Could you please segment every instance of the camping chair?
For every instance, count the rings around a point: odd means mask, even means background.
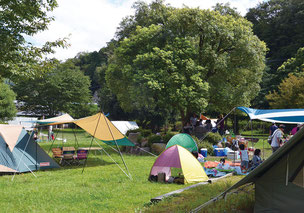
[[[52,150],[53,158],[57,161],[61,162],[63,155],[62,157],[62,152],[61,148],[52,148]]]
[[[72,165],[74,162],[75,148],[73,147],[63,147],[62,150],[62,158],[60,164],[63,166],[68,165]]]
[[[79,165],[87,159],[88,154],[88,150],[84,150],[80,149],[78,150],[77,151],[77,156],[74,157],[75,161],[75,164],[76,162],[78,166]]]

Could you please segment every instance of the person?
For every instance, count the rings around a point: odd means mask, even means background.
[[[272,151],[273,153],[279,149],[284,132],[285,126],[286,125],[280,124],[278,129],[276,129],[273,133],[271,143]]]
[[[260,158],[261,151],[260,149],[256,149],[254,152],[254,155],[252,159],[252,168],[250,169],[254,169],[255,168],[262,163],[261,156]]]
[[[208,133],[209,132],[210,132],[212,128],[211,120],[209,118],[207,121],[206,119],[205,125],[206,126],[204,126]]]
[[[219,115],[217,121],[216,122],[219,134],[222,136],[224,133],[224,124],[223,115],[221,115],[223,114]]]
[[[204,156],[196,151],[193,151],[192,153],[195,158],[200,162],[206,162],[204,160]]]
[[[245,148],[245,145],[244,144],[240,144],[239,146],[240,150],[241,164],[242,171],[243,170],[247,171],[246,170],[248,169],[249,159],[248,152]]]
[[[295,135],[298,130],[299,132],[300,127],[301,129],[302,124],[300,123],[298,124],[296,124],[298,125],[291,130],[291,135]]]
[[[190,123],[194,128],[196,125],[197,121],[197,117],[195,113],[193,113],[193,114],[190,118]]]
[[[183,128],[183,132],[189,134],[193,133],[192,132],[193,128],[190,123],[191,122],[187,122],[185,126]]]
[[[272,123],[272,124],[269,131],[269,136],[272,136],[273,132],[277,129],[278,129],[278,128],[275,123]]]

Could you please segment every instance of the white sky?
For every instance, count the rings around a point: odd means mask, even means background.
[[[69,37],[68,43],[71,45],[68,49],[57,48],[55,54],[48,57],[54,57],[61,60],[75,57],[78,52],[88,52],[97,51],[106,46],[106,43],[112,39],[121,20],[128,15],[133,15],[134,11],[131,7],[135,0],[57,0],[59,6],[50,14],[56,18],[49,26],[49,30],[43,32],[36,35],[32,38],[28,38],[26,39],[37,45],[41,45],[47,41],[53,41],[59,38]],[[166,0],[165,3],[168,3],[175,7],[181,7],[184,5],[191,7],[198,7],[202,9],[210,8],[217,3],[225,3],[230,2],[231,6],[236,8],[242,15],[246,14],[248,8],[254,7],[264,0]],[[147,2],[151,2],[151,0],[144,0]]]

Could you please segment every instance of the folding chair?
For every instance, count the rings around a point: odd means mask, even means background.
[[[52,148],[52,151],[53,157],[57,162],[61,163],[62,158],[63,156],[62,157],[62,152],[61,148]]]
[[[84,162],[87,158],[88,154],[88,150],[84,150],[80,149],[78,150],[77,151],[77,156],[75,158],[75,164],[76,162],[78,166],[79,165],[82,163],[84,163]]]
[[[74,162],[75,148],[73,147],[63,147],[62,150],[62,158],[60,164],[63,166],[68,165],[72,165]]]

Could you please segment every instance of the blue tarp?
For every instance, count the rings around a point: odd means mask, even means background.
[[[251,119],[256,119],[269,122],[284,123],[295,124],[300,123],[304,123],[304,109],[272,109],[266,110],[256,109],[244,107],[238,107],[236,108],[246,113],[250,118]]]

